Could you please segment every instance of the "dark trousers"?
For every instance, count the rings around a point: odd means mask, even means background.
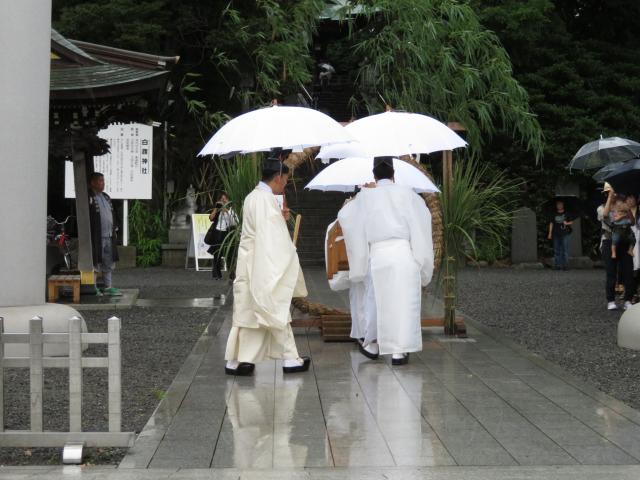
[[[611,259],[611,248],[612,244],[611,240],[603,240],[601,248],[602,259],[606,270],[606,297],[608,302],[615,301],[615,286],[619,277],[624,287],[624,301],[631,301],[635,293],[636,284],[635,283],[633,268],[633,257],[628,254],[628,244],[620,245],[617,251],[617,259]]]
[[[229,232],[227,231],[216,231],[216,243],[212,246],[214,258],[213,261],[212,276],[215,278],[222,278],[222,270],[221,272],[223,258],[222,245],[225,239]]]
[[[558,234],[553,236],[554,254],[554,263],[556,268],[568,268],[569,250],[569,241],[570,239],[569,235],[563,234]]]

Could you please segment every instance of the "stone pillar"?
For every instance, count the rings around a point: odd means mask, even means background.
[[[0,162],[2,169],[0,179],[0,306],[20,306],[44,304],[45,298],[47,188],[48,158],[48,138],[51,24],[51,0],[0,1],[0,113]]]
[[[538,264],[537,239],[537,233],[536,216],[532,209],[526,208],[520,208],[514,214],[512,227],[511,248],[511,260],[513,264]]]

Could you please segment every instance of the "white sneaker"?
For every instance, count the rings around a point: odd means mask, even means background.
[[[632,303],[629,301],[625,301],[623,309],[626,310],[632,306]]]
[[[608,302],[607,306],[607,310],[616,310],[617,308],[617,306],[615,302],[611,301],[612,302]]]

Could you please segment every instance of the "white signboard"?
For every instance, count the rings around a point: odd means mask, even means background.
[[[196,271],[205,270],[211,270],[211,268],[204,268],[200,266],[199,260],[206,260],[213,259],[213,256],[207,250],[211,247],[204,243],[204,238],[212,223],[209,218],[209,214],[193,214],[191,217],[191,236],[185,261],[185,268],[188,268],[189,258],[194,258]]]
[[[112,124],[107,128],[99,131],[98,136],[107,141],[110,146],[110,153],[94,158],[94,170],[105,175],[105,192],[110,195],[112,199],[152,199],[152,158],[153,126],[138,124]],[[65,162],[65,198],[75,198],[73,167],[72,162]]]

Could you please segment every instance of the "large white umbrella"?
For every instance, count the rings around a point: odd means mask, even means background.
[[[314,190],[329,191],[352,192],[356,187],[374,181],[373,172],[373,158],[366,158],[350,157],[333,163],[325,168],[308,183],[305,188]],[[417,168],[404,161],[393,158],[395,183],[413,188],[417,193],[440,192],[435,184],[422,172]]]
[[[335,143],[343,143],[353,141],[352,136],[337,122],[325,114],[311,108],[283,106],[273,106],[252,111],[239,116],[231,120],[218,130],[199,153],[199,155],[223,155],[231,153],[246,153],[266,151],[276,148],[291,149],[298,152],[308,147],[329,145]]]
[[[410,154],[425,154],[437,151],[451,150],[468,145],[458,134],[443,123],[431,117],[420,114],[404,112],[384,112],[357,120],[347,125],[345,129],[362,144],[367,151],[374,156],[400,156]],[[344,158],[353,154],[353,146],[346,145],[334,145],[329,148],[321,148],[319,158]]]

